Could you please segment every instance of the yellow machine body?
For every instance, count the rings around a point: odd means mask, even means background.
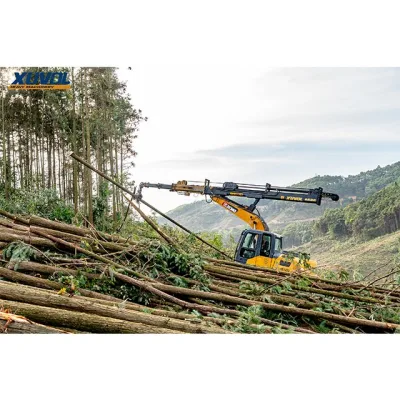
[[[308,260],[306,265],[303,264],[297,256],[292,259],[287,259],[283,253],[280,257],[274,258],[262,256],[257,256],[247,260],[246,264],[253,265],[261,268],[272,269],[291,273],[300,270],[305,270],[309,268],[316,268],[317,264],[315,260]],[[291,264],[285,266],[280,264],[288,262]]]
[[[309,260],[295,253],[282,251],[282,236],[262,230],[250,229],[245,229],[242,233],[238,242],[235,254],[235,261],[244,264],[254,265],[260,268],[270,269],[292,273],[299,270],[310,270],[316,267],[317,263],[313,260]]]

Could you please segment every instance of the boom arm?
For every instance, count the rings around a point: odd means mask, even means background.
[[[259,185],[239,184],[232,182],[226,182],[219,186],[210,186],[210,181],[206,179],[204,185],[200,185],[190,184],[186,181],[179,181],[175,184],[165,184],[141,183],[139,186],[138,198],[140,201],[142,188],[154,188],[165,189],[187,195],[193,193],[209,195],[212,200],[232,213],[250,225],[253,229],[264,230],[269,230],[267,224],[262,217],[254,213],[256,206],[261,199],[279,200],[284,201],[310,203],[320,205],[322,198],[329,198],[336,202],[340,197],[336,194],[323,192],[321,187],[314,189],[272,187],[269,183],[264,186]],[[227,198],[227,196],[242,197],[254,199],[254,202],[248,206],[240,204],[232,200]]]
[[[226,198],[218,196],[211,196],[211,200],[223,207],[242,220],[250,225],[253,229],[269,231],[269,227],[265,221],[261,216],[254,213],[255,207],[254,202],[252,205],[248,206],[243,205]]]

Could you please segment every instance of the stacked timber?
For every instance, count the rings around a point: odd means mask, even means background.
[[[161,239],[147,238],[129,239],[88,228],[57,222],[34,216],[16,216],[0,210],[0,332],[51,333],[244,333],[392,333],[400,328],[400,291],[396,282],[390,280],[371,282],[338,281],[304,273],[294,274],[265,270],[224,259],[209,258],[194,248],[177,243],[158,227],[153,226]]]

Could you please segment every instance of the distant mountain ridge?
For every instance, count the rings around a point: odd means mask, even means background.
[[[261,200],[258,207],[259,212],[269,224],[272,230],[281,231],[289,224],[294,222],[311,221],[320,217],[326,209],[340,208],[365,198],[396,181],[400,176],[400,161],[384,167],[379,166],[374,169],[345,177],[328,175],[312,177],[291,186],[310,188],[322,187],[324,191],[337,193],[341,198],[339,202],[333,202],[329,200],[324,200],[320,207],[308,204],[265,200]],[[219,206],[213,203],[209,204],[204,201],[200,201],[180,206],[168,212],[167,215],[173,218],[188,228],[196,232],[207,231],[219,231],[230,232],[236,235],[246,224]],[[168,222],[161,217],[158,221],[163,224]],[[248,198],[245,203],[249,204]]]

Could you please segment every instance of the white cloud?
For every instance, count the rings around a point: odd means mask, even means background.
[[[398,161],[395,145],[400,141],[400,115],[399,111],[400,69],[354,68],[309,68],[265,69],[258,67],[218,65],[168,65],[133,66],[132,71],[121,70],[119,75],[128,80],[128,87],[135,105],[150,119],[142,124],[136,144],[137,156],[132,174],[136,182],[145,181],[169,183],[182,179],[226,181],[230,180],[255,183],[290,184],[317,174],[349,174]],[[165,211],[192,199],[174,194],[148,190],[147,199],[156,206]],[[328,147],[320,148],[321,143],[326,143]]]

